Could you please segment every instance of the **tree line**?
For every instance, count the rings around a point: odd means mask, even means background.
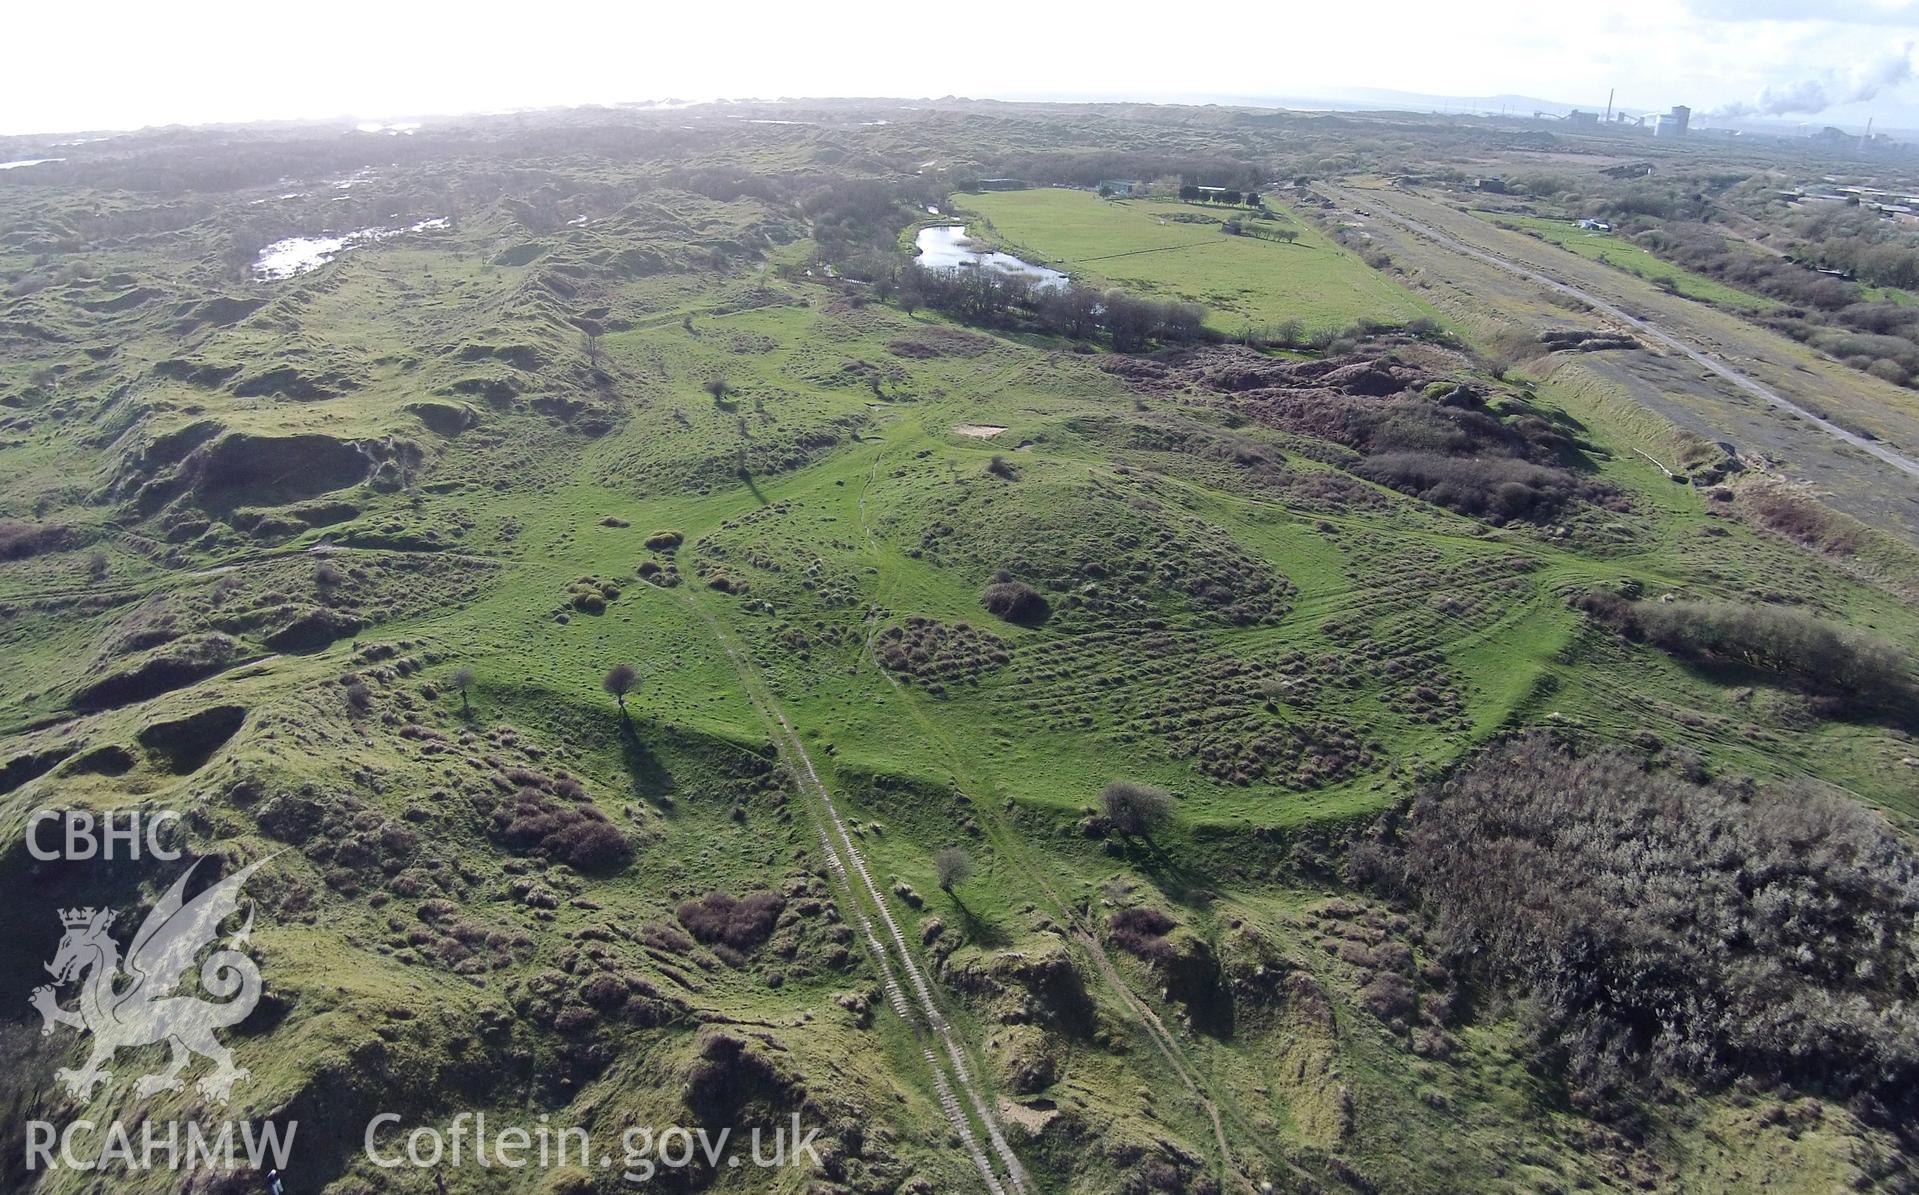
[[[1205,178],[1241,190],[1259,185],[1265,170],[1258,163],[1220,153],[1177,153],[1071,149],[998,155],[974,168],[954,173],[956,189],[967,190],[980,177],[1022,178],[1039,185],[1055,184],[1091,187],[1104,180],[1123,179]]]
[[[1237,189],[1208,188],[1186,183],[1179,188],[1179,199],[1190,202],[1209,202],[1232,206],[1259,207],[1262,201],[1260,193],[1256,191],[1243,192]]]
[[[1118,289],[1104,290],[1039,280],[986,267],[973,267],[933,270],[908,261],[872,281],[875,297],[895,300],[910,314],[922,306],[969,324],[1000,329],[1026,329],[1083,341],[1107,341],[1116,351],[1139,351],[1155,343],[1188,343],[1208,338],[1204,309],[1196,304],[1143,298]]]

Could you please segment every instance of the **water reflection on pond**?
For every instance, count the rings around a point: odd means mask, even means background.
[[[987,268],[1032,279],[1039,287],[1065,286],[1069,282],[1066,274],[1029,263],[1015,256],[985,247],[967,237],[965,226],[947,225],[923,228],[916,236],[917,262],[928,269]]]
[[[317,269],[345,250],[364,244],[385,240],[405,233],[447,228],[450,223],[444,218],[435,218],[399,228],[366,228],[338,235],[323,235],[286,238],[272,243],[261,249],[252,266],[254,278],[264,281],[282,280]]]

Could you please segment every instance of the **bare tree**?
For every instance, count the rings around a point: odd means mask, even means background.
[[[474,669],[466,664],[455,669],[449,680],[459,691],[462,698],[462,711],[463,715],[470,713],[469,690],[476,680],[476,675]]]
[[[934,860],[939,887],[950,894],[954,888],[967,882],[973,874],[973,865],[970,855],[965,848],[958,846],[949,846],[937,851]]]
[[[631,665],[622,663],[614,666],[607,672],[602,682],[604,690],[615,698],[624,719],[626,715],[626,699],[638,680],[637,670]]]
[[[1172,822],[1175,801],[1165,790],[1134,781],[1117,780],[1108,784],[1101,794],[1101,810],[1112,827],[1127,836],[1150,839]]]

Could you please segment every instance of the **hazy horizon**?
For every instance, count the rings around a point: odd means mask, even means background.
[[[1312,93],[1278,95],[1073,93],[942,94],[938,96],[827,94],[816,95],[711,97],[652,96],[600,101],[536,103],[506,107],[380,112],[346,111],[37,129],[0,133],[0,138],[43,142],[52,148],[168,128],[196,129],[285,124],[355,124],[364,132],[406,134],[427,124],[526,113],[625,108],[676,110],[706,106],[898,102],[902,104],[967,103],[1210,106],[1334,112],[1396,111],[1525,117],[1534,114],[1516,105],[1502,113],[1502,99],[1543,104],[1556,116],[1556,109],[1603,111],[1607,100],[1504,92],[1491,95],[1441,94],[1355,86]],[[1796,128],[1808,133],[1830,124],[1856,134],[1869,125],[1874,132],[1919,134],[1919,105],[1896,110],[1880,105],[1835,105],[1816,118],[1694,111],[1692,127],[1734,127],[1783,133]],[[1614,107],[1630,116],[1664,111],[1668,107],[1629,103],[1615,97]]]
[[[1362,28],[1339,12],[1307,11],[1247,20],[1268,36],[1222,39],[1212,20],[1086,23],[1076,15],[993,0],[955,23],[861,0],[822,12],[755,1],[730,10],[721,33],[701,13],[640,12],[597,2],[562,3],[514,26],[436,20],[432,14],[354,1],[327,8],[325,21],[231,3],[136,5],[114,0],[81,25],[62,11],[35,7],[12,16],[17,47],[73,47],[74,54],[21,53],[0,83],[0,135],[37,135],[285,119],[381,119],[719,96],[966,96],[975,98],[1179,101],[1181,97],[1322,98],[1373,88],[1435,96],[1525,95],[1567,104],[1601,104],[1609,91],[1634,112],[1687,104],[1705,119],[1739,117],[1822,124],[1919,127],[1919,80],[1911,52],[1919,31],[1919,0],[1757,0],[1688,0],[1667,8],[1620,12],[1546,11],[1510,0],[1477,5],[1469,21],[1454,11],[1390,0]]]

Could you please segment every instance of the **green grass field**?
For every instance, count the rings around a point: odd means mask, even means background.
[[[1210,205],[1151,200],[1105,200],[1088,191],[1048,188],[953,196],[951,211],[984,217],[981,233],[1090,283],[1120,285],[1144,293],[1198,303],[1208,309],[1212,326],[1229,334],[1298,319],[1314,330],[1341,327],[1361,318],[1397,323],[1432,314],[1419,300],[1291,212],[1277,207],[1272,225],[1299,233],[1294,244],[1222,234],[1219,223],[1183,223],[1173,216],[1251,219],[1246,210],[1225,210]]]
[[[1657,284],[1668,283],[1684,297],[1747,312],[1762,312],[1782,306],[1775,300],[1735,288],[1664,261],[1623,236],[1580,229],[1574,221],[1480,211],[1473,214],[1502,227],[1529,233],[1585,257]]]
[[[1902,288],[1891,286],[1863,286],[1859,289],[1862,301],[1875,302],[1881,301],[1893,303],[1900,306],[1908,306],[1919,305],[1919,295]]]

